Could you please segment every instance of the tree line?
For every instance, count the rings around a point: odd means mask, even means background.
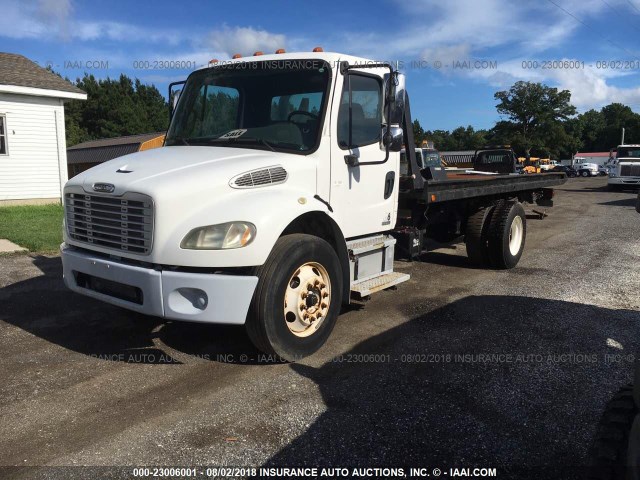
[[[496,106],[498,113],[503,117],[493,128],[476,130],[471,126],[461,126],[451,131],[445,130],[425,130],[417,119],[413,121],[414,136],[418,145],[424,140],[432,140],[436,148],[442,151],[463,150],[472,150],[489,145],[501,145],[510,144],[519,156],[550,157],[556,159],[567,159],[579,151],[610,151],[620,143],[622,128],[625,128],[625,143],[640,143],[640,114],[634,113],[629,106],[618,103],[613,103],[598,110],[592,109],[576,116],[576,109],[570,102],[570,91],[561,90],[538,83],[520,81],[514,84],[509,90],[497,92],[494,96],[498,102]]]
[[[68,147],[90,140],[163,131],[167,129],[169,118],[167,102],[155,86],[142,84],[138,79],[133,80],[124,74],[117,79],[97,79],[92,75],[85,74],[83,78],[76,80],[75,85],[87,93],[87,101],[75,100],[65,103],[66,142]]]
[[[626,105],[613,103],[598,110],[590,110],[578,115],[570,100],[570,92],[537,83],[518,81],[508,90],[495,92],[496,110],[503,117],[490,129],[475,129],[471,125],[450,130],[425,130],[418,119],[413,120],[414,136],[418,145],[424,140],[432,140],[440,151],[471,150],[485,146],[511,144],[518,155],[559,158],[569,158],[578,151],[608,151],[620,144],[621,128],[626,127],[626,143],[640,143],[640,114],[635,113]],[[97,79],[92,75],[86,74],[74,83],[89,95],[86,101],[71,101],[65,104],[67,147],[89,140],[162,131],[166,130],[168,123],[168,103],[154,85],[146,85],[123,74],[117,79]]]

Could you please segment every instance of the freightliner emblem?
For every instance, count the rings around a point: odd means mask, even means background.
[[[113,193],[116,187],[112,184],[106,183],[95,183],[93,186],[94,191],[104,193]]]

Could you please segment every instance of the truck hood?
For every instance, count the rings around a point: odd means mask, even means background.
[[[187,182],[192,185],[205,181],[210,187],[214,184],[228,183],[231,178],[241,173],[258,168],[282,164],[291,154],[242,149],[229,147],[187,146],[171,146],[134,153],[101,164],[86,171],[71,179],[67,185],[80,185],[88,192],[94,192],[94,184],[101,183],[112,184],[115,189],[112,193],[119,196],[126,191],[135,191],[152,195],[155,191],[178,186]]]

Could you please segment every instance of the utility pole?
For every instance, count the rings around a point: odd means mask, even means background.
[[[621,144],[624,145],[625,132],[625,128],[623,126],[622,131],[622,133]]]

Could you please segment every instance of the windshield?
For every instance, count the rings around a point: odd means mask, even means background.
[[[285,60],[227,64],[193,73],[188,79],[180,98],[167,135],[166,145],[199,145],[228,146],[277,150],[306,154],[317,148],[324,111],[330,74],[327,62],[312,60]]]
[[[618,147],[616,158],[640,158],[640,147],[626,147],[622,148]]]
[[[439,153],[437,150],[427,149],[423,149],[423,168],[436,167],[441,167],[441,161]]]
[[[510,150],[488,150],[484,151],[478,152],[476,160],[478,164],[487,164],[502,163],[507,164],[513,162],[513,157]]]

